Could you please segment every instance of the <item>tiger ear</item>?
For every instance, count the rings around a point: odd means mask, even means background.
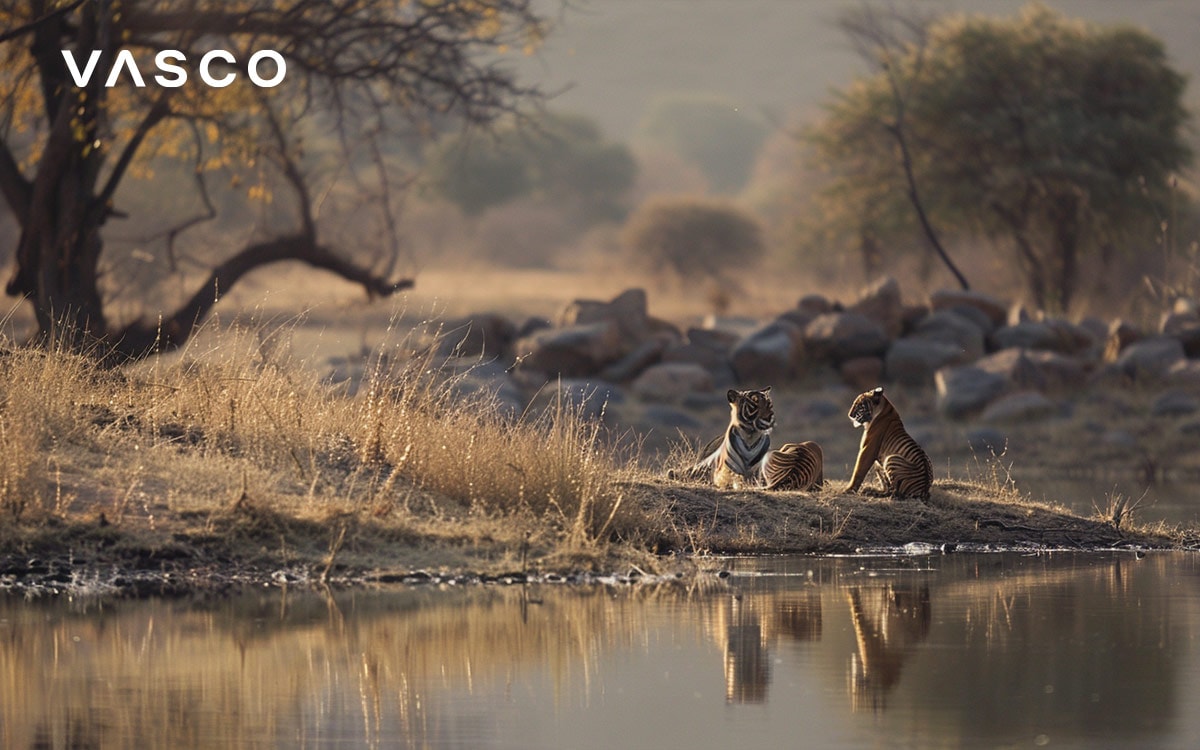
[[[760,391],[765,394],[770,392],[771,390],[771,386],[767,386]]]
[[[877,395],[882,395],[884,392],[884,388],[881,386],[874,388],[873,394],[879,396]]]
[[[727,392],[727,398],[730,403],[735,403],[739,395],[738,391],[730,388]]]

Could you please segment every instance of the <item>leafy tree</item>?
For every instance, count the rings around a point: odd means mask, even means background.
[[[903,40],[893,37],[874,47],[881,60],[876,72],[849,85],[828,105],[825,119],[811,132],[811,142],[833,178],[826,193],[833,218],[860,232],[866,223],[882,237],[904,223],[895,218],[912,210],[911,190],[918,185],[926,215],[958,231],[980,231],[1010,243],[1034,304],[1067,309],[1078,287],[1082,259],[1099,248],[1112,245],[1121,232],[1161,212],[1173,173],[1188,163],[1191,154],[1181,134],[1188,118],[1181,101],[1186,80],[1168,64],[1162,43],[1143,31],[1125,26],[1101,26],[1071,19],[1036,3],[1009,19],[957,16],[936,21]],[[896,130],[903,125],[906,143],[898,144]],[[896,112],[902,96],[902,121]]]
[[[624,214],[623,198],[632,186],[636,176],[636,164],[626,146],[605,141],[597,126],[590,120],[580,116],[548,113],[536,120],[509,122],[483,137],[467,134],[445,139],[433,148],[427,160],[425,182],[431,192],[457,205],[468,215],[475,216],[490,208],[527,196],[544,197],[553,201],[586,208],[587,219],[597,220],[621,218]]]
[[[728,194],[740,190],[746,183],[769,131],[762,121],[740,110],[735,102],[712,96],[680,94],[666,97],[653,103],[639,125],[637,136],[640,140],[671,151],[699,167],[715,191]]]
[[[671,272],[684,279],[695,279],[707,276],[718,276],[731,269],[744,267],[760,259],[764,251],[761,228],[753,216],[726,201],[700,198],[676,197],[659,197],[643,203],[632,215],[622,231],[622,240],[638,260],[658,272]]]
[[[306,168],[303,137],[321,131],[359,161],[366,147],[385,187],[392,165],[377,146],[388,135],[456,117],[487,124],[535,91],[519,86],[496,53],[537,43],[544,29],[529,0],[462,0],[454,3],[391,0],[0,0],[0,71],[0,191],[20,226],[14,271],[6,290],[31,302],[41,333],[78,346],[98,343],[105,352],[135,356],[181,344],[222,294],[252,269],[280,260],[299,260],[360,284],[372,295],[385,296],[412,283],[393,280],[334,251],[318,236],[317,209],[321,195]],[[194,191],[205,210],[166,233],[172,238],[216,213],[224,191],[235,190],[245,199],[275,200],[270,184],[282,185],[292,227],[241,249],[215,266],[196,292],[172,312],[118,331],[108,322],[103,287],[105,232],[110,219],[123,218],[119,190],[128,176],[154,157],[179,157],[192,165]],[[216,88],[201,81],[201,58],[211,50],[228,50],[236,62],[211,66],[210,77],[238,76],[231,85]],[[256,86],[249,80],[251,55],[264,50],[278,51],[286,66],[260,65],[260,78],[284,77],[274,86]],[[271,180],[219,185],[209,178],[216,170],[240,168],[271,175]],[[167,59],[189,75],[181,86],[162,85],[154,76],[177,80],[177,74],[159,64],[172,49],[183,54]],[[141,76],[122,64],[127,54],[141,66]],[[92,50],[100,51],[91,76],[86,75]]]

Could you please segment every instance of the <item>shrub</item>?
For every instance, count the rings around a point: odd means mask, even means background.
[[[701,198],[665,197],[647,201],[631,216],[623,231],[622,240],[639,262],[656,272],[672,272],[685,280],[721,274],[733,268],[755,263],[762,257],[764,250],[761,228],[757,220],[747,212],[727,202]]]

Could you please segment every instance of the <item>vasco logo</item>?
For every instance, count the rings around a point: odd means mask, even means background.
[[[248,77],[257,87],[272,88],[281,83],[286,74],[286,64],[282,55],[272,50],[262,50],[255,53],[249,58],[246,67]],[[186,54],[180,51],[167,49],[155,54],[155,66],[161,73],[154,76],[155,82],[161,87],[176,88],[185,85],[188,79],[188,70],[174,63],[186,62]],[[221,88],[231,85],[237,77],[237,72],[229,71],[215,78],[211,69],[214,60],[232,65],[237,63],[235,56],[228,51],[216,49],[205,53],[199,63],[199,76],[207,86]],[[146,83],[131,52],[124,48],[118,52],[104,85],[110,89],[120,80],[123,71],[127,71],[129,79],[138,87],[145,87]],[[72,50],[61,50],[68,69],[76,85],[82,88],[90,82],[102,54],[100,50],[92,50],[82,73]],[[264,79],[257,68],[265,59],[274,63],[274,75]]]

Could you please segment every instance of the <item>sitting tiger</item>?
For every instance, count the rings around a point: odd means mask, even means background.
[[[823,482],[823,455],[818,444],[811,442],[785,444],[780,450],[770,452],[770,433],[775,423],[774,412],[768,388],[742,391],[730,389],[727,396],[731,409],[731,420],[720,446],[705,458],[682,472],[685,477],[698,478],[710,473],[716,487],[737,489],[764,484],[769,489],[790,489],[807,490]],[[676,478],[675,471],[669,471],[668,478]]]
[[[864,427],[860,449],[847,492],[858,492],[871,466],[877,465],[884,492],[894,498],[907,497],[928,500],[932,481],[932,464],[924,451],[905,429],[897,410],[885,395],[882,386],[857,396],[848,414],[855,427]]]

